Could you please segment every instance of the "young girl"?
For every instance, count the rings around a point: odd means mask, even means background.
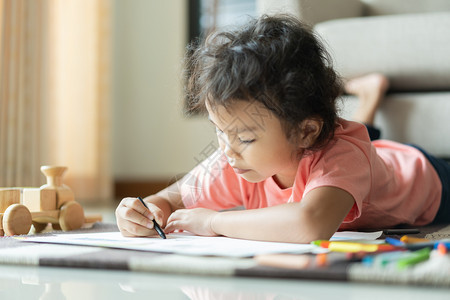
[[[382,140],[371,142],[367,128],[360,123],[348,121],[337,117],[335,102],[342,90],[340,80],[332,68],[327,53],[312,31],[293,17],[284,16],[264,16],[251,22],[240,30],[213,34],[201,45],[188,51],[187,63],[189,107],[193,110],[206,112],[217,133],[220,148],[179,181],[159,193],[145,198],[148,210],[135,198],[123,198],[116,211],[117,223],[124,236],[144,236],[155,235],[152,220],[156,220],[168,233],[178,230],[185,230],[199,235],[212,236],[219,235],[244,239],[304,243],[319,239],[329,239],[337,229],[385,228],[403,224],[420,226],[436,221],[450,220],[447,180],[444,189],[441,180],[450,173],[446,164],[431,157],[414,147]],[[381,83],[367,84],[368,80],[356,81],[347,83],[347,91],[364,97],[357,115],[362,122],[371,123],[379,101],[388,84]],[[246,210],[228,210],[242,205]]]

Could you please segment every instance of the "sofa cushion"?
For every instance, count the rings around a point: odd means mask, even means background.
[[[391,89],[400,91],[441,90],[450,90],[450,12],[410,14],[354,18],[329,21],[317,24],[314,29],[322,36],[328,49],[334,60],[335,66],[339,73],[346,78],[351,78],[374,72],[380,72],[386,74],[391,82]]]
[[[361,0],[364,5],[364,15],[371,16],[381,15],[396,14],[414,13],[435,12],[450,11],[450,1],[446,0]]]
[[[450,158],[450,141],[447,137],[450,130],[450,124],[447,120],[450,109],[450,92],[418,93],[392,93],[387,95],[386,99],[382,103],[375,118],[375,125],[379,127],[382,131],[381,138],[406,143],[415,144],[423,148],[430,153],[440,157]],[[357,97],[347,96],[343,98],[340,115],[345,118],[351,120],[352,116],[358,105]]]

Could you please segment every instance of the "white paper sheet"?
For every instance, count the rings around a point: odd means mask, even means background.
[[[298,254],[305,253],[316,252],[317,247],[309,244],[298,244],[288,243],[266,242],[246,240],[223,237],[211,237],[197,236],[186,233],[174,233],[167,235],[167,239],[162,239],[159,237],[134,238],[124,237],[118,232],[108,232],[106,233],[64,234],[60,234],[52,236],[40,236],[18,237],[17,239],[29,242],[80,245],[115,248],[146,251],[181,254],[186,255],[217,256],[240,257],[250,257],[261,254],[280,253],[293,253]],[[341,239],[366,239],[370,240],[375,239],[382,234],[364,233],[344,233],[340,232],[335,234],[332,238]]]
[[[330,240],[375,240],[381,236],[383,232],[384,231],[368,232],[363,232],[347,231],[344,231],[340,232],[336,232]]]

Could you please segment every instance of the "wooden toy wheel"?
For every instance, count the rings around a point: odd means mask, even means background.
[[[3,227],[5,235],[11,236],[14,235],[27,234],[30,230],[32,223],[32,217],[30,212],[27,207],[21,204],[13,204],[8,207],[5,212],[3,218]]]
[[[47,227],[48,223],[42,223],[36,222],[32,222],[35,232],[35,233],[39,233],[41,232]]]
[[[69,201],[62,206],[60,210],[59,223],[63,231],[68,231],[78,229],[84,224],[84,212],[82,206],[78,202],[74,201]]]

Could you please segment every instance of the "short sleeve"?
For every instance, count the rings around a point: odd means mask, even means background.
[[[370,152],[365,151],[356,145],[345,140],[340,139],[329,151],[322,152],[320,156],[315,159],[310,168],[311,172],[305,187],[305,194],[316,188],[326,186],[330,186],[342,189],[352,195],[355,201],[354,205],[344,220],[344,222],[350,222],[360,217],[363,204],[363,200],[368,198],[371,190],[371,183],[372,179],[371,172],[371,166],[367,155],[371,155]]]

